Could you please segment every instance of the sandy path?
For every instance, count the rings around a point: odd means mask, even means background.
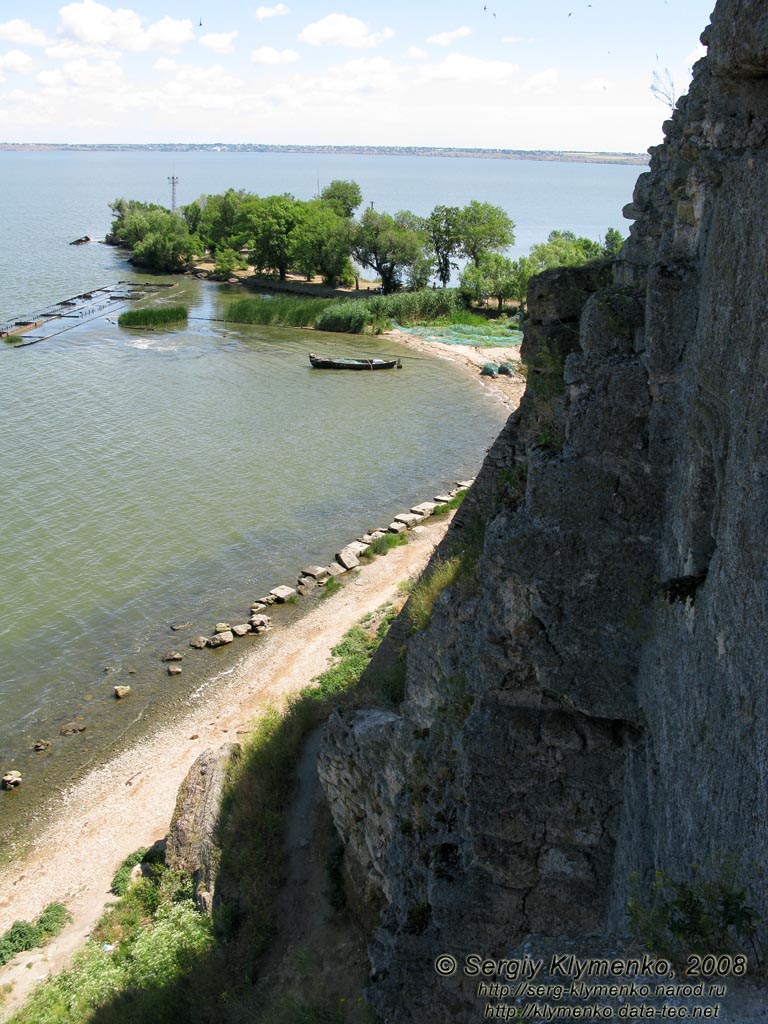
[[[60,817],[41,838],[34,852],[18,859],[0,873],[0,934],[16,919],[33,920],[50,901],[63,900],[73,913],[74,922],[44,949],[23,954],[0,970],[0,986],[13,983],[12,992],[0,1011],[0,1020],[20,1005],[33,986],[48,973],[62,969],[85,940],[110,897],[109,888],[116,867],[132,851],[166,835],[175,804],[177,790],[193,761],[206,748],[219,745],[243,733],[264,705],[304,686],[326,667],[330,649],[354,623],[396,595],[398,582],[419,575],[448,525],[448,517],[441,517],[411,536],[410,542],[347,576],[342,591],[317,604],[295,623],[246,642],[255,646],[229,678],[220,682],[183,717],[94,771],[64,795]]]

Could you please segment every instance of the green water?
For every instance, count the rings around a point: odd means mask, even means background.
[[[179,279],[155,301],[191,304],[189,328],[155,333],[122,330],[103,318],[31,347],[0,349],[0,525],[0,769],[21,768],[26,784],[0,799],[0,815],[16,814],[41,791],[49,791],[158,709],[190,699],[190,690],[231,663],[214,652],[191,652],[184,660],[183,684],[169,679],[159,657],[173,645],[185,650],[191,632],[209,633],[217,620],[245,621],[250,603],[278,583],[293,583],[303,564],[328,562],[340,545],[461,478],[474,475],[506,415],[503,408],[449,362],[423,357],[388,341],[216,323],[238,290]],[[404,370],[364,374],[312,371],[307,356],[309,349],[323,354],[401,356]],[[77,737],[59,737],[60,725],[81,715],[89,727]],[[117,703],[111,692],[115,682],[132,684],[131,700]],[[35,755],[30,748],[38,737],[54,740],[50,754]],[[192,622],[193,629],[174,635],[172,622]]]

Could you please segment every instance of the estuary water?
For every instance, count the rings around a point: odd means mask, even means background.
[[[2,228],[3,272],[0,276],[0,322],[119,278],[126,267],[124,254],[100,245],[69,247],[69,242],[86,234],[97,240],[109,231],[111,216],[108,204],[119,196],[170,206],[169,175],[178,176],[177,201],[181,206],[206,193],[222,192],[231,187],[265,195],[286,192],[307,200],[334,178],[353,179],[360,184],[365,204],[390,213],[405,208],[423,216],[438,204],[462,206],[474,198],[504,207],[517,226],[513,255],[527,254],[531,245],[545,240],[551,229],[566,229],[599,240],[610,226],[626,232],[621,209],[630,202],[635,181],[644,168],[633,165],[589,164],[513,160],[264,153],[52,152],[0,151],[0,224]]]
[[[33,346],[0,348],[0,771],[22,769],[25,786],[0,798],[0,825],[23,821],[25,810],[160,711],[184,701],[237,655],[212,651],[185,658],[182,682],[169,681],[159,657],[172,646],[186,649],[189,633],[173,634],[170,623],[191,622],[195,632],[209,633],[217,620],[244,621],[250,603],[278,583],[292,583],[303,564],[328,562],[340,545],[475,471],[506,417],[505,408],[450,363],[415,355],[390,341],[216,323],[238,288],[176,278],[161,300],[188,303],[193,317],[187,329],[153,333],[123,331],[102,317]],[[232,186],[266,194],[288,190],[305,199],[333,178],[354,178],[377,209],[427,211],[439,202],[461,205],[474,197],[504,206],[516,221],[519,252],[558,226],[597,238],[616,225],[640,169],[636,167],[506,161],[266,154],[0,153],[0,221],[3,225],[4,272],[0,277],[0,321],[121,279],[140,280],[121,252],[99,244],[71,248],[67,242],[86,233],[99,239],[109,227],[108,201],[120,195],[168,203],[167,175],[179,176],[179,202]],[[404,372],[365,374],[322,373],[309,369],[309,348],[341,354],[400,354]],[[59,737],[61,724],[77,719],[88,725],[75,737]],[[131,700],[117,703],[111,693],[115,682],[133,685]],[[38,756],[30,748],[39,737],[53,739],[52,751]]]

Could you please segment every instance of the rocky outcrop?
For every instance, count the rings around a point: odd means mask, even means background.
[[[529,370],[526,396],[500,436],[448,534],[442,554],[464,548],[471,533],[484,535],[474,583],[448,588],[437,600],[429,627],[409,641],[406,699],[397,715],[375,712],[333,716],[321,752],[320,770],[353,877],[380,918],[371,950],[373,981],[368,997],[386,1022],[471,1021],[480,1015],[473,988],[436,975],[434,959],[440,953],[507,956],[524,936],[586,936],[625,931],[629,876],[651,879],[654,870],[685,879],[694,863],[713,873],[719,857],[728,856],[748,885],[750,901],[766,916],[766,880],[749,869],[763,857],[768,821],[768,699],[764,668],[768,651],[768,361],[763,336],[768,306],[768,230],[763,213],[768,186],[768,16],[758,0],[720,0],[705,38],[711,55],[697,64],[689,96],[680,101],[626,212],[634,221],[630,238],[613,264],[546,272],[531,283],[523,356]]]
[[[167,840],[165,859],[167,868],[191,874],[195,888],[195,898],[201,910],[209,914],[212,910],[216,879],[220,860],[220,850],[217,839],[217,828],[223,790],[229,761],[240,752],[238,744],[228,744],[217,750],[206,750],[195,760],[179,790]]]

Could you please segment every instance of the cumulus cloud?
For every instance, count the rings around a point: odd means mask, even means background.
[[[72,60],[91,57],[103,59],[116,59],[119,55],[119,51],[105,47],[88,46],[69,40],[63,40],[45,48],[45,54],[50,57],[62,60]]]
[[[435,34],[427,38],[426,43],[441,46],[448,46],[454,41],[460,38],[466,37],[472,34],[472,29],[465,25],[452,30]]]
[[[27,54],[20,50],[14,49],[0,56],[0,70],[5,71],[10,71],[22,74],[30,71],[34,63],[33,59]]]
[[[87,46],[113,46],[119,49],[139,52],[154,49],[175,52],[194,37],[192,22],[188,19],[178,20],[166,16],[144,28],[142,18],[133,10],[122,8],[114,10],[93,0],[83,0],[61,7],[58,33]]]
[[[255,63],[269,65],[276,65],[293,63],[299,59],[299,54],[295,51],[291,49],[287,49],[280,51],[272,47],[267,46],[258,48],[251,53],[251,60]]]
[[[124,73],[120,65],[113,61],[104,61],[94,64],[84,59],[65,63],[60,69],[41,71],[37,76],[37,81],[46,88],[59,88],[63,86],[72,86],[89,90],[93,90],[103,93],[113,89],[124,81]]]
[[[168,73],[173,73],[177,70],[178,66],[177,62],[175,60],[168,58],[158,58],[152,65],[153,69],[161,73],[167,74]]]
[[[425,67],[420,70],[422,79],[454,82],[466,85],[476,83],[498,84],[510,81],[519,71],[519,65],[504,61],[482,59],[465,55],[451,54],[438,64]]]
[[[28,22],[22,19],[13,19],[0,25],[0,39],[23,45],[44,46],[48,41],[44,33],[34,27]]]
[[[426,58],[428,55],[427,51],[415,46],[410,46],[406,52],[406,55],[410,58],[418,59],[421,58]]]
[[[210,33],[203,35],[200,39],[200,44],[219,54],[226,54],[232,52],[234,40],[238,34],[238,30],[225,33]]]
[[[337,13],[333,13],[318,21],[305,26],[299,36],[300,41],[313,46],[328,46],[332,45],[353,48],[374,48],[394,35],[393,29],[387,27],[376,33],[370,32],[366,24],[360,19]]]
[[[259,6],[256,10],[255,15],[256,19],[260,21],[271,17],[288,15],[290,13],[290,9],[282,3],[278,3],[275,7]]]

